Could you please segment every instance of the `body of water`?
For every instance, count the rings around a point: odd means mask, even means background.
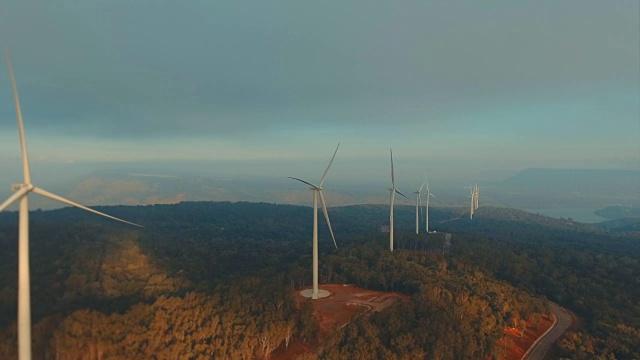
[[[600,222],[608,220],[593,213],[596,209],[572,208],[553,208],[551,209],[524,209],[527,211],[533,213],[538,213],[547,216],[555,218],[570,218],[576,221],[587,223],[595,223]]]

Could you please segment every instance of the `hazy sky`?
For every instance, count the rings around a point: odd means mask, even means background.
[[[39,163],[96,161],[320,159],[318,178],[338,141],[343,143],[337,159],[349,164],[380,159],[380,168],[387,172],[389,147],[393,147],[395,157],[408,168],[446,172],[447,165],[474,162],[477,169],[523,169],[529,167],[640,168],[640,12],[638,0],[520,1],[186,1],[6,0],[0,3],[0,42],[11,49],[20,92],[30,152],[35,166]],[[0,61],[0,164],[16,164],[20,152],[6,64]],[[358,177],[357,165],[346,169]]]

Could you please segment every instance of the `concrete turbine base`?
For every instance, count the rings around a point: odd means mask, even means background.
[[[332,293],[326,290],[320,289],[318,289],[317,297],[316,299],[324,298],[330,296]],[[314,298],[313,295],[313,289],[305,289],[300,292],[300,295],[307,298]]]

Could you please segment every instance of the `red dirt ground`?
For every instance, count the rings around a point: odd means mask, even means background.
[[[502,345],[506,344],[507,348],[507,355],[501,360],[520,360],[532,344],[548,329],[553,325],[553,318],[547,315],[542,315],[542,319],[538,322],[537,327],[534,327],[532,323],[526,321],[526,327],[524,332],[522,335],[519,330],[512,328],[505,328],[505,336],[500,341]]]
[[[386,293],[362,289],[352,285],[332,284],[327,284],[319,287],[332,293],[329,297],[311,301],[314,308],[314,316],[318,322],[320,327],[320,340],[317,342],[304,344],[298,341],[292,342],[287,350],[281,347],[272,353],[271,359],[276,360],[289,360],[312,350],[322,343],[333,332],[334,326],[340,327],[344,326],[355,317],[366,312],[378,312],[385,309],[400,299],[406,301],[408,300],[408,296],[396,293]],[[300,290],[295,292],[296,299],[300,302],[307,300],[300,295]]]
[[[358,315],[367,312],[377,312],[382,311],[399,300],[408,301],[409,297],[405,295],[396,293],[386,293],[363,289],[351,285],[327,284],[320,287],[332,293],[329,297],[311,301],[314,308],[314,316],[318,322],[320,327],[319,341],[306,344],[296,340],[291,343],[286,350],[283,345],[271,354],[271,360],[291,360],[316,348],[333,332],[334,326],[342,327]],[[505,335],[501,340],[501,344],[507,345],[507,354],[502,360],[520,360],[529,347],[553,324],[553,319],[543,314],[540,321],[535,328],[532,324],[527,322],[525,331],[522,335],[517,329],[505,328]],[[307,300],[300,295],[300,290],[295,290],[295,296],[297,301],[301,302]]]

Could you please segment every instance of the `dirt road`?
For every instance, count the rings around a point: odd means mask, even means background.
[[[569,313],[557,304],[549,302],[549,307],[555,317],[555,323],[535,342],[523,356],[522,360],[542,360],[549,349],[562,334],[567,330],[571,323],[572,319]]]

